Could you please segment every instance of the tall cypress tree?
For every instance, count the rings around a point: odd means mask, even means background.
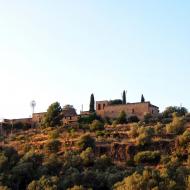
[[[91,94],[90,101],[90,107],[89,111],[92,112],[96,111],[95,110],[95,105],[94,94]]]
[[[145,102],[145,99],[142,93],[141,99],[141,103]]]
[[[122,100],[123,98],[122,103],[125,104],[126,104],[126,93],[124,89],[123,94]]]

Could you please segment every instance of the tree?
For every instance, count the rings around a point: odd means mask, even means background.
[[[178,117],[179,116],[180,117],[181,116],[185,116],[188,112],[188,110],[184,107],[170,106],[169,108],[168,106],[162,114],[164,118],[168,118],[172,117],[173,113],[176,113]]]
[[[45,116],[45,122],[46,126],[54,127],[54,126],[62,124],[61,123],[61,115],[62,109],[59,103],[57,102],[54,103],[49,106],[49,107]]]
[[[119,124],[123,124],[127,123],[126,114],[124,111],[122,111],[117,119],[117,123]]]
[[[144,95],[142,93],[141,99],[141,103],[144,103],[145,101]]]
[[[126,104],[126,94],[125,90],[123,91],[122,102],[124,104]]]
[[[90,101],[90,107],[89,111],[92,112],[96,111],[95,110],[95,105],[94,94],[91,94]]]

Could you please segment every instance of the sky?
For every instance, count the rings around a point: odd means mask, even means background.
[[[29,117],[32,112],[30,105],[31,100],[36,100],[35,112],[46,111],[50,104],[58,100],[62,106],[69,104],[73,105],[79,113],[83,103],[85,111],[89,109],[90,94],[94,92],[95,100],[106,100],[121,98],[122,90],[127,90],[127,102],[139,102],[142,93],[145,99],[155,105],[159,106],[162,112],[166,106],[186,106],[190,111],[190,92],[188,88],[190,79],[190,0],[176,0],[71,0],[31,0],[0,0],[0,114],[0,118],[14,118]]]

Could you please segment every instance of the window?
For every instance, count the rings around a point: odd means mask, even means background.
[[[136,113],[135,112],[134,108],[133,110],[132,108],[132,114]]]
[[[104,103],[103,106],[103,110],[105,106],[105,105]]]
[[[98,110],[101,110],[101,104],[98,104]]]

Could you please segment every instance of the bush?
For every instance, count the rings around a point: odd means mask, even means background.
[[[75,186],[77,185],[73,186],[72,188],[68,188],[67,190],[88,190],[86,189],[82,186]]]
[[[178,141],[179,139],[179,145],[183,146],[187,146],[187,143],[190,142],[190,131],[188,130],[186,130],[183,134],[179,136]]]
[[[148,163],[151,164],[155,164],[159,163],[160,159],[160,152],[158,151],[142,151],[144,152],[140,152],[135,155],[134,160],[137,164],[143,163],[142,164]]]
[[[183,132],[185,128],[184,127],[184,122],[183,118],[179,117],[178,118],[175,114],[173,117],[173,121],[169,124],[166,125],[166,129],[167,133],[170,133],[179,134]]]
[[[175,112],[178,117],[185,116],[188,112],[188,110],[184,107],[170,106],[171,107],[167,107],[163,113],[164,114],[162,114],[164,118],[168,118],[173,116],[173,115]]]
[[[58,188],[58,181],[59,181],[58,177],[54,176],[56,177],[53,176],[53,177],[42,176],[38,181],[33,181],[28,185],[27,190],[57,190]]]
[[[94,154],[92,148],[89,147],[81,153],[80,156],[84,165],[87,166],[89,166],[93,164],[94,162]]]
[[[105,136],[106,132],[105,134],[105,131],[96,131],[96,135],[97,137],[101,136]]]
[[[138,123],[140,121],[138,117],[136,116],[131,116],[128,118],[128,122],[131,123]]]
[[[61,145],[61,142],[58,140],[50,140],[52,141],[48,141],[46,145],[45,143],[45,149],[50,152],[54,153],[58,152]]]
[[[97,158],[95,163],[95,167],[101,170],[103,170],[111,166],[112,165],[111,158],[106,155],[101,155],[100,158]]]
[[[129,134],[130,137],[134,138],[138,137],[139,133],[138,132],[139,127],[137,126],[139,125],[133,124],[130,125],[130,130],[128,134]]]
[[[127,116],[125,112],[123,111],[122,111],[117,119],[117,124],[123,124],[127,123]]]
[[[0,153],[0,172],[1,172],[6,169],[7,164],[8,162],[8,158],[3,154],[5,153]]]
[[[57,175],[59,172],[61,168],[62,164],[61,160],[59,158],[56,154],[52,153],[54,154],[52,154],[45,158],[45,161],[44,161],[42,166],[39,168],[38,169],[38,173],[41,175]]]
[[[104,126],[103,123],[99,122],[101,121],[95,120],[94,120],[90,126],[90,129],[91,131],[104,130]]]
[[[139,127],[138,134],[140,134],[138,137],[137,141],[137,145],[144,146],[151,144],[152,140],[152,136],[154,135],[154,129],[150,127],[145,127],[147,128],[141,127],[140,129]]]
[[[78,146],[82,149],[80,150],[85,150],[86,148],[91,147],[93,150],[95,147],[95,142],[94,138],[91,137],[90,134],[86,134],[82,136],[81,136],[78,142]]]
[[[59,137],[59,131],[58,130],[54,130],[50,132],[49,131],[48,135],[50,139],[55,139]]]

